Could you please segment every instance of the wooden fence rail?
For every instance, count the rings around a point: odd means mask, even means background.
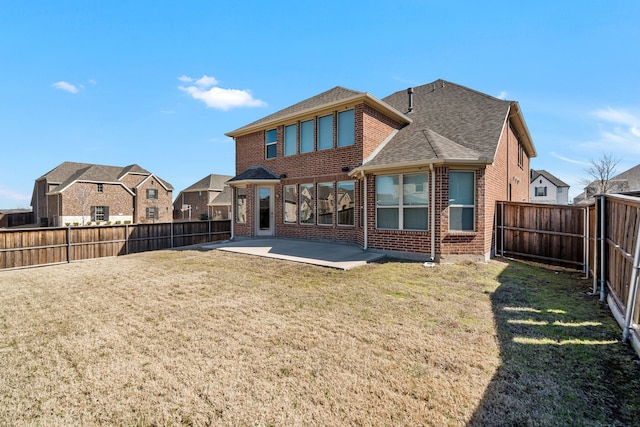
[[[230,238],[230,220],[204,221],[122,225],[22,229],[0,231],[0,269],[17,268],[64,263],[87,259],[111,256],[116,256],[139,252],[172,248],[226,239]]]

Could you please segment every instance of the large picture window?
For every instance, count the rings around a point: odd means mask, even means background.
[[[337,197],[336,201],[337,217],[337,225],[348,225],[352,226],[355,225],[354,215],[355,201],[355,193],[354,189],[355,185],[354,181],[337,182]]]
[[[352,108],[351,110],[343,111],[338,113],[338,137],[337,146],[340,147],[349,146],[354,144],[354,111]]]
[[[428,175],[424,173],[415,174],[380,176],[376,176],[376,227],[380,229],[423,230],[428,230],[428,211],[429,207],[428,182]]]
[[[284,155],[286,156],[295,155],[297,152],[297,124],[292,124],[294,125],[285,126],[284,131]]]
[[[314,212],[314,184],[301,184],[299,188],[299,216],[301,224],[314,224],[315,217]]]
[[[247,212],[246,203],[246,188],[236,188],[236,223],[246,223],[246,210]]]
[[[266,155],[266,159],[275,158],[277,154],[277,129],[270,129],[272,130],[267,130],[265,134]]]
[[[318,150],[322,150],[329,149],[333,148],[333,115],[329,115],[318,118]]]
[[[298,215],[298,208],[297,185],[285,185],[283,189],[284,193],[284,223],[296,223]]]
[[[306,153],[314,151],[314,132],[315,134],[314,125],[314,120],[309,120],[300,123],[300,153]]]
[[[449,231],[475,231],[475,173],[471,171],[467,172],[451,171],[449,175]]]
[[[318,201],[317,209],[318,211],[318,219],[317,223],[320,225],[333,225],[333,216],[335,203],[334,184],[330,182],[328,183],[318,183],[317,187]]]

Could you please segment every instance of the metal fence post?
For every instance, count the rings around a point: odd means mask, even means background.
[[[600,301],[605,303],[606,297],[606,270],[607,266],[606,261],[606,256],[605,252],[606,248],[606,228],[605,224],[606,210],[606,195],[601,195],[597,197],[599,197],[600,212],[601,213],[600,218]]]
[[[636,244],[635,248],[632,273],[629,286],[629,294],[627,300],[627,304],[625,308],[625,322],[623,330],[623,342],[626,342],[629,338],[637,296],[638,288],[638,271],[640,268],[640,234],[636,234]],[[640,220],[639,218],[636,230],[640,230]]]
[[[66,234],[67,236],[67,262],[70,263],[71,261],[71,238],[70,225],[69,227],[68,225]]]

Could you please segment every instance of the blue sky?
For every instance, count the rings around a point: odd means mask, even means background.
[[[287,106],[339,85],[380,97],[442,78],[494,96],[519,101],[539,156],[532,160],[532,168],[546,169],[571,185],[570,197],[578,195],[588,162],[607,152],[620,159],[619,173],[640,163],[640,2],[635,0],[506,2],[448,1],[250,1],[44,1],[16,2],[0,0],[0,209],[29,207],[34,180],[65,161],[124,166],[135,163],[170,182],[177,192],[211,173],[234,175],[235,148],[232,140],[223,134]]]

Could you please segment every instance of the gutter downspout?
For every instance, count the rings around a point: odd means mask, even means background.
[[[436,237],[435,230],[435,221],[436,205],[435,207],[436,199],[436,186],[435,182],[436,180],[435,175],[435,171],[432,163],[429,164],[431,175],[431,184],[432,189],[431,190],[432,197],[431,228],[431,261],[434,262],[435,260],[435,235]]]
[[[366,174],[362,170],[362,176],[364,180],[364,244],[363,249],[366,250],[368,249],[368,199],[367,195],[368,191],[367,180]]]
[[[230,235],[230,240],[234,240],[234,233],[235,213],[235,207],[236,209],[235,203],[237,196],[236,192],[238,192],[236,188],[232,187],[232,196],[231,211],[231,215],[230,222],[231,220]]]

